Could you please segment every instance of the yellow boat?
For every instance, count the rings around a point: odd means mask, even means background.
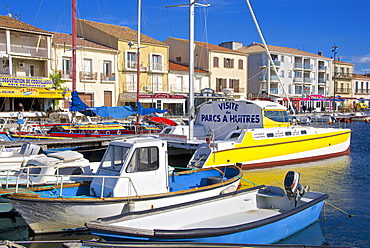
[[[167,127],[160,133],[160,137],[168,141],[169,155],[180,154],[194,154],[186,167],[199,168],[226,165],[238,163],[243,165],[243,169],[266,167],[302,162],[337,156],[349,153],[351,130],[336,128],[321,128],[293,125],[287,114],[286,107],[277,103],[268,101],[258,101],[240,100],[236,101],[211,101],[200,105],[192,133],[189,132],[189,126],[180,126]]]

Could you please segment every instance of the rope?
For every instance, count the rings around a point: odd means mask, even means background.
[[[350,217],[354,217],[355,215],[350,214],[347,212],[341,209],[326,201],[325,204],[327,204],[340,211],[346,214]]]
[[[254,186],[259,185],[259,184],[249,181],[243,178],[244,177],[236,176],[239,178],[244,181],[245,181],[254,185]]]

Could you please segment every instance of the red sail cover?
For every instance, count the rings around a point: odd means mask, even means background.
[[[177,124],[177,123],[167,118],[162,117],[158,117],[155,116],[151,117],[151,121],[163,124],[166,124],[172,126],[176,126]]]

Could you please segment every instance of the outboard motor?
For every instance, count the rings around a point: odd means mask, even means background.
[[[294,171],[289,171],[286,175],[284,182],[284,184],[285,190],[289,198],[294,198],[296,202],[298,196],[303,196],[306,192],[306,190],[300,182],[300,173],[298,173]]]

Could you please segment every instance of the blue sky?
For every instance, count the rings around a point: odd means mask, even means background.
[[[336,44],[338,55],[343,61],[355,64],[355,73],[363,74],[367,70],[370,74],[370,19],[369,15],[370,5],[370,0],[250,0],[253,9],[267,44],[300,49],[316,54],[320,51],[327,57],[333,57],[332,48]],[[195,15],[195,40],[202,41],[217,45],[225,41],[237,41],[247,45],[253,42],[261,42],[252,19],[247,5],[244,0],[207,0],[209,7],[205,8],[197,7]],[[5,16],[8,12],[16,16],[20,16],[20,20],[27,23],[48,31],[71,33],[71,0],[0,0],[0,14]],[[172,5],[187,4],[190,0],[142,0],[142,33],[162,41],[169,37],[174,37],[188,39],[188,8],[182,7],[165,8]],[[78,8],[77,13],[78,18],[130,27],[137,30],[137,0],[76,0]],[[204,4],[206,0],[198,1]]]

